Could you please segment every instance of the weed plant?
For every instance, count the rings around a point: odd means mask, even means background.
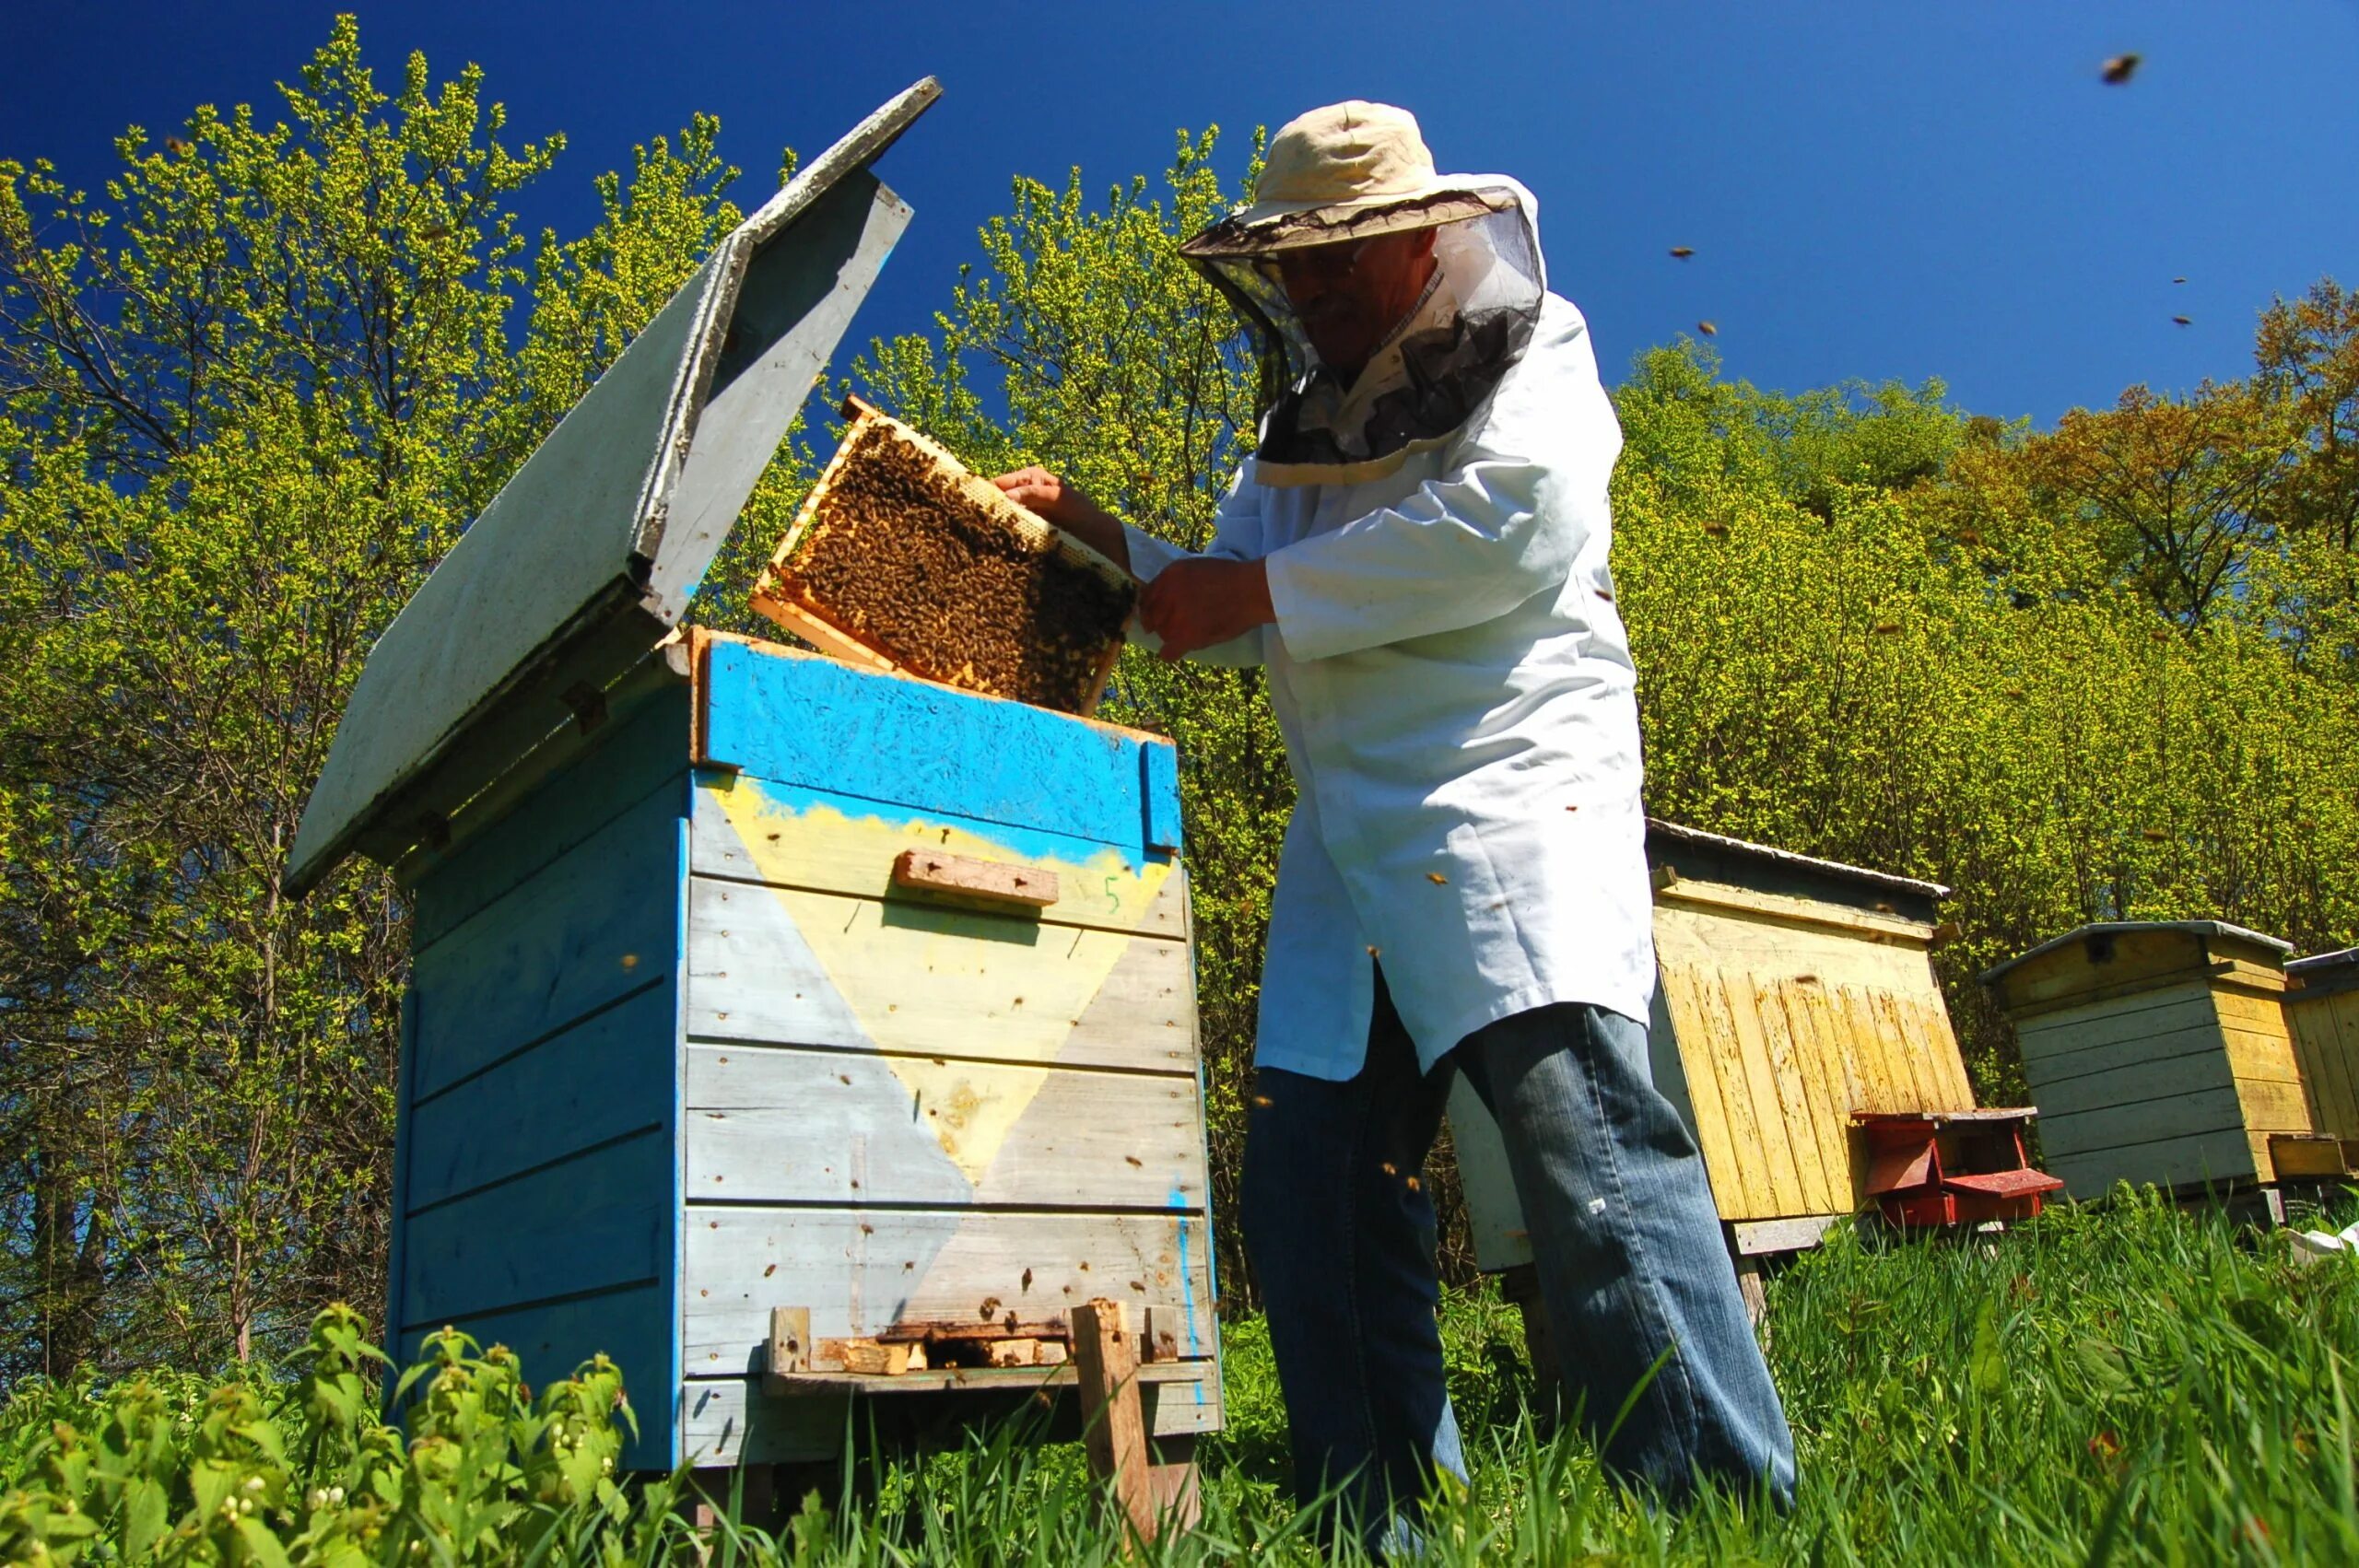
[[[2103,1209],[2060,1209],[2007,1235],[1930,1242],[1841,1234],[1770,1281],[1769,1355],[1798,1436],[1803,1480],[1790,1512],[1714,1492],[1679,1517],[1658,1516],[1603,1475],[1580,1437],[1538,1431],[1516,1316],[1488,1292],[1453,1296],[1443,1319],[1452,1390],[1473,1460],[1471,1485],[1444,1485],[1429,1506],[1426,1554],[1439,1563],[2359,1563],[2359,1259],[2298,1262],[2288,1238],[2122,1193]],[[618,1482],[617,1372],[602,1361],[528,1398],[512,1359],[452,1336],[430,1342],[405,1433],[375,1420],[374,1354],[349,1312],[330,1311],[288,1376],[157,1374],[108,1387],[27,1386],[0,1409],[0,1558],[11,1562],[1040,1564],[1360,1562],[1356,1547],[1324,1548],[1288,1498],[1283,1407],[1262,1325],[1235,1324],[1225,1334],[1227,1431],[1204,1445],[1202,1527],[1129,1554],[1074,1445],[1038,1445],[1019,1423],[976,1435],[963,1450],[915,1459],[871,1459],[768,1530],[732,1513],[699,1531],[681,1505],[686,1478]],[[2310,1223],[2348,1221],[2348,1195]]]

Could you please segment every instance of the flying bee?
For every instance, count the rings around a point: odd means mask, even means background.
[[[2105,60],[2101,68],[2101,78],[2107,85],[2123,85],[2130,81],[2142,62],[2142,56],[2135,53],[2126,53]]]
[[[1692,257],[1695,252],[1692,247],[1681,245],[1672,247],[1669,253],[1672,257],[1684,260]]]
[[[1442,873],[1430,872],[1426,874],[1429,881],[1438,885],[1447,884],[1447,878]]]
[[[2171,318],[2174,323],[2184,327],[2192,323],[2190,318],[2185,315],[2175,315]]]
[[[185,157],[194,151],[193,144],[186,140],[176,136],[167,136],[164,144],[168,152],[177,157]]]
[[[1715,323],[1709,320],[1698,321],[1697,328],[1700,333],[1708,337],[1716,335],[1717,330]]]

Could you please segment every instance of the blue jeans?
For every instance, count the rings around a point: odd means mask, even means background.
[[[1412,1521],[1434,1469],[1466,1474],[1457,1425],[1448,1398],[1438,1327],[1435,1211],[1419,1176],[1441,1120],[1452,1071],[1463,1071],[1500,1123],[1566,1380],[1609,1467],[1676,1505],[1700,1477],[1790,1501],[1796,1474],[1790,1432],[1746,1316],[1700,1156],[1679,1115],[1652,1085],[1645,1026],[1596,1006],[1556,1003],[1478,1029],[1426,1074],[1379,977],[1367,1059],[1357,1077],[1337,1083],[1273,1069],[1260,1071],[1250,1115],[1242,1196],[1245,1240],[1261,1288],[1288,1416],[1297,1495],[1306,1504],[1330,1488],[1374,1541],[1388,1533],[1388,1513]],[[1646,1385],[1610,1443],[1604,1432],[1644,1381]]]

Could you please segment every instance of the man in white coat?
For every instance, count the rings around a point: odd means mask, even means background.
[[[1307,1500],[1333,1486],[1372,1540],[1414,1512],[1434,1469],[1464,1473],[1437,1331],[1434,1214],[1417,1176],[1436,1135],[1453,1071],[1464,1071],[1498,1119],[1571,1388],[1613,1466],[1676,1503],[1703,1477],[1790,1499],[1795,1476],[1790,1434],[1743,1310],[1696,1147],[1649,1077],[1646,1024],[1654,977],[1634,671],[1611,588],[1607,484],[1621,441],[1580,312],[1545,288],[1532,194],[1504,177],[1439,177],[1409,113],[1356,100],[1306,113],[1274,137],[1254,201],[1182,246],[1244,316],[1263,345],[1265,416],[1200,556],[1123,524],[1039,468],[999,478],[1013,497],[1129,567],[1144,583],[1138,621],[1165,656],[1263,665],[1300,794],[1284,845],[1262,990],[1242,1214],[1289,1410],[1297,1492]]]

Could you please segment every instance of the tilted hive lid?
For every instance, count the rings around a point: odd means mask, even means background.
[[[391,863],[636,662],[680,621],[704,574],[908,220],[909,211],[867,169],[940,94],[929,77],[887,103],[825,153],[727,237],[494,497],[378,640],[354,689],[302,821],[288,869],[293,890],[311,887],[354,849]]]

